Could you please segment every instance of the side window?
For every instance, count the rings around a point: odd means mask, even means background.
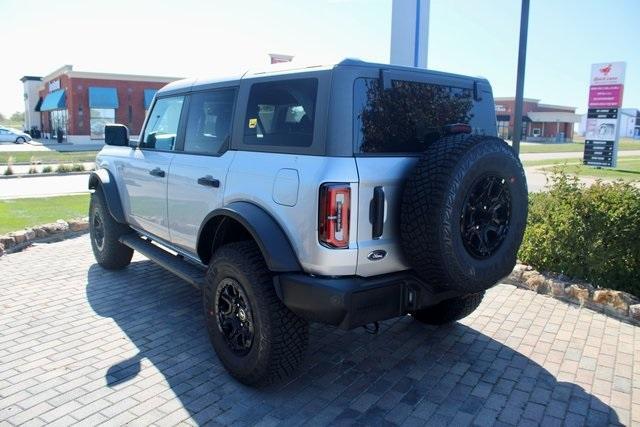
[[[140,141],[140,148],[144,148],[162,150],[174,150],[181,112],[184,102],[184,96],[161,98],[157,100],[150,114],[143,136]]]
[[[228,143],[230,138],[232,114],[235,100],[235,89],[230,89],[196,93],[191,95],[184,148],[184,152],[208,154],[218,154]]]
[[[444,126],[459,123],[469,123],[473,104],[472,91],[469,89],[410,81],[392,80],[390,89],[382,90],[379,80],[360,78],[355,80],[354,91],[354,127],[355,151],[359,153],[410,153],[421,152],[431,143],[440,138]]]
[[[253,84],[251,88],[244,127],[244,143],[253,145],[303,147],[311,146],[313,139],[315,110],[316,104],[318,81],[313,78]]]

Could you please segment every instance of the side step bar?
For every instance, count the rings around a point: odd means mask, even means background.
[[[120,237],[119,241],[125,245],[140,253],[177,276],[199,289],[203,287],[205,283],[205,269],[196,265],[166,251],[150,242],[150,241],[135,234],[131,233]]]

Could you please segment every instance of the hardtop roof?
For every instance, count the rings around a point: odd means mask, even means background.
[[[165,92],[187,92],[201,86],[206,86],[223,83],[232,84],[237,84],[242,80],[262,77],[264,76],[323,71],[329,71],[341,67],[349,67],[370,68],[390,70],[419,72],[444,77],[450,77],[472,79],[478,81],[487,81],[482,77],[473,77],[445,72],[413,67],[369,62],[357,59],[348,58],[338,62],[322,65],[306,65],[291,63],[284,63],[274,64],[266,68],[256,69],[249,69],[242,73],[227,75],[204,77],[197,77],[179,80],[166,85],[157,93],[161,94]]]

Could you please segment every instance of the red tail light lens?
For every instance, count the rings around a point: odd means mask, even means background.
[[[327,246],[334,248],[348,248],[349,242],[350,191],[350,184],[324,184],[320,187],[319,208],[319,241]]]

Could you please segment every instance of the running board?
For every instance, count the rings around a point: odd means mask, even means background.
[[[180,257],[172,254],[155,245],[148,240],[133,233],[120,237],[119,241],[123,244],[140,253],[148,258],[152,261],[199,289],[203,288],[205,281],[205,271],[203,268],[191,263]]]

